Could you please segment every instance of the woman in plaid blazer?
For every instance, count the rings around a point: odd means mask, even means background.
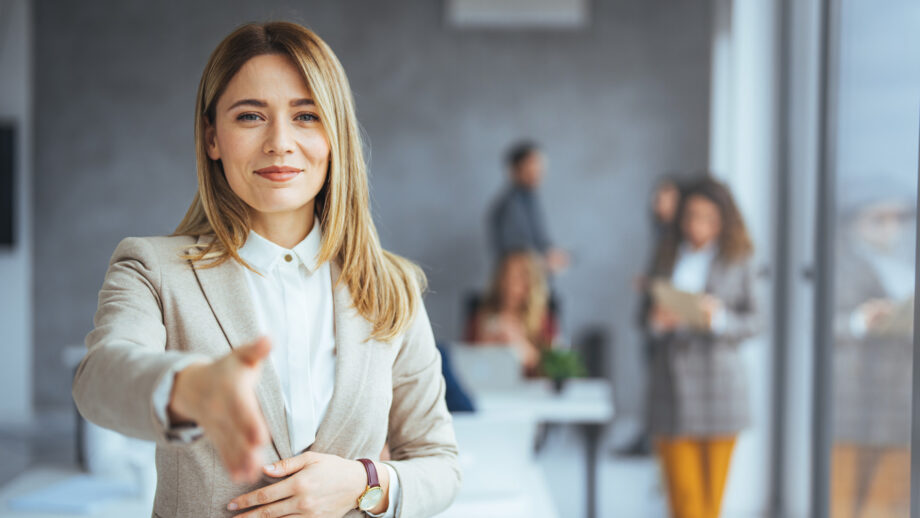
[[[650,277],[668,281],[679,290],[698,294],[705,323],[692,325],[677,314],[659,305],[647,295],[642,318],[653,341],[649,395],[650,423],[657,451],[663,466],[672,514],[676,518],[717,518],[736,435],[749,424],[747,376],[740,357],[739,344],[758,333],[760,326],[753,288],[752,245],[741,216],[728,189],[719,182],[707,178],[688,187],[679,207],[673,226],[659,245]]]
[[[914,258],[912,253],[903,253],[900,244],[913,244],[915,205],[909,190],[898,193],[890,185],[872,178],[872,183],[858,184],[842,197],[835,268],[835,346],[831,365],[833,370],[833,434],[831,490],[831,515],[836,518],[893,517],[910,516],[910,451],[913,338]]]

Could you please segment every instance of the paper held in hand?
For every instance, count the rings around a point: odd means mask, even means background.
[[[703,295],[679,290],[668,281],[660,278],[652,279],[651,288],[651,294],[654,302],[667,310],[676,314],[689,326],[696,329],[704,329],[708,327],[707,318],[703,306]]]

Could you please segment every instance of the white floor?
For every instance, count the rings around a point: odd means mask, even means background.
[[[543,449],[536,458],[537,474],[518,474],[524,477],[536,476],[543,479],[536,485],[548,488],[548,495],[534,495],[534,500],[542,506],[554,506],[547,514],[565,518],[579,518],[585,513],[584,470],[584,446],[576,428],[568,427],[554,427],[547,436]],[[616,458],[603,454],[598,463],[598,517],[667,518],[657,481],[658,477],[654,462],[650,459]],[[45,518],[53,515],[11,511],[6,504],[9,499],[27,490],[39,488],[77,473],[73,463],[65,462],[57,463],[44,459],[12,477],[0,490],[0,518]],[[141,516],[140,511],[147,508],[143,502],[126,499],[89,515],[100,518],[112,516]],[[506,516],[515,516],[515,502],[508,501]]]
[[[667,518],[668,514],[660,484],[657,465],[651,457],[615,457],[607,454],[603,446],[598,461],[597,516],[608,518]],[[546,438],[546,442],[537,460],[542,468],[560,518],[585,516],[586,509],[585,482],[585,452],[582,438],[575,427],[553,427]]]
[[[70,447],[67,442],[70,436],[67,415],[42,424],[39,435],[31,440],[19,434],[11,440],[9,434],[0,434],[0,451],[4,461],[0,467],[7,470],[0,492],[0,518],[41,518],[38,514],[13,513],[6,505],[6,500],[28,488],[35,488],[76,472]],[[657,465],[651,457],[616,457],[609,454],[609,449],[602,446],[598,462],[598,517],[611,518],[668,518],[660,483]],[[577,428],[569,426],[555,426],[549,431],[543,447],[535,461],[545,494],[534,496],[539,505],[554,507],[549,514],[564,518],[577,518],[585,516],[585,452],[583,440]],[[127,501],[101,511],[94,516],[138,516],[138,502]],[[721,518],[754,518],[749,516],[724,516]],[[515,516],[511,502],[507,516]],[[27,462],[25,456],[31,456],[32,462]]]

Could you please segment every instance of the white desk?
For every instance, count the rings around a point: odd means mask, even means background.
[[[527,380],[516,386],[506,389],[477,391],[474,387],[470,387],[477,411],[490,413],[517,412],[530,413],[536,421],[546,423],[585,424],[607,424],[614,418],[614,405],[611,384],[606,379],[569,379],[560,393],[555,393],[549,380]]]

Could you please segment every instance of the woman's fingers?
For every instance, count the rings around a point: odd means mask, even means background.
[[[262,461],[261,446],[268,441],[269,434],[263,418],[253,397],[253,402],[243,402],[241,411],[233,413],[234,418],[229,432],[232,437],[231,446],[239,456],[239,464],[247,481],[254,481],[258,479]]]
[[[271,345],[270,341],[267,337],[263,336],[252,343],[241,347],[235,348],[232,354],[236,356],[245,365],[252,367],[256,366],[264,359],[268,356],[271,350]]]
[[[272,503],[282,501],[296,494],[295,478],[289,478],[234,498],[230,501],[227,507],[228,510],[247,509],[256,506],[265,506]],[[264,507],[257,510],[261,512],[268,510]],[[273,516],[285,516],[283,515],[270,515]],[[241,516],[248,516],[247,513]]]
[[[297,472],[303,469],[313,461],[314,454],[311,452],[305,452],[298,455],[277,461],[277,462],[264,466],[264,472],[274,477],[285,476]]]
[[[209,432],[209,436],[217,451],[222,463],[226,468],[229,475],[234,482],[238,482],[245,477],[245,462],[243,457],[243,453],[234,443],[233,437],[222,427],[215,427]]]
[[[303,515],[304,511],[298,503],[298,498],[286,498],[286,499],[253,509],[241,514],[235,515],[235,518],[269,518],[293,516],[299,516]]]
[[[270,440],[270,434],[256,396],[256,390],[261,371],[260,365],[272,349],[269,340],[263,337],[252,343],[235,349],[225,357],[194,373],[195,381],[187,390],[197,395],[194,416],[214,444],[224,464],[234,481],[257,481],[260,475],[262,460],[262,446]]]
[[[240,387],[224,391],[222,395],[225,399],[222,404],[215,406],[216,412],[205,426],[205,431],[209,432],[224,464],[234,481],[255,481],[259,478],[262,461],[261,446],[269,441],[270,436],[255,395],[255,387],[244,384]]]
[[[246,443],[244,439],[230,427],[217,427],[212,439],[217,450],[233,481],[237,483],[245,481],[254,481],[258,479],[261,460],[259,456],[259,451]]]
[[[270,435],[255,394],[255,386],[241,388],[239,393],[231,404],[230,413],[233,417],[233,424],[235,431],[241,435],[245,442],[253,446],[260,446],[268,442]]]

